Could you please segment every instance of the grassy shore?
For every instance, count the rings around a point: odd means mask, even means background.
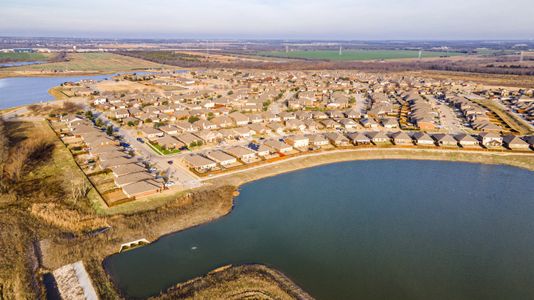
[[[521,153],[505,152],[473,151],[464,151],[456,149],[437,149],[398,148],[393,147],[389,148],[365,148],[330,151],[299,157],[289,160],[282,160],[276,163],[263,165],[251,170],[245,170],[241,172],[230,173],[221,175],[212,179],[207,179],[206,182],[216,185],[229,185],[238,186],[248,182],[272,176],[305,168],[346,161],[386,159],[429,160],[456,161],[489,164],[500,164],[513,166],[523,168],[534,171],[534,153],[530,154]]]

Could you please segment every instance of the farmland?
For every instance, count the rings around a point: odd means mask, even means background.
[[[161,64],[151,62],[141,59],[110,53],[101,53],[68,53],[65,58],[65,61],[52,62],[43,64],[29,65],[16,67],[6,68],[0,71],[0,77],[31,76],[43,76],[52,74],[56,75],[63,74],[107,74],[117,72],[123,72],[140,70],[144,70],[152,68],[162,68]]]
[[[395,59],[418,58],[419,51],[415,50],[343,50],[341,56],[338,50],[307,50],[305,51],[291,51],[287,52],[283,51],[264,51],[258,52],[258,55],[265,56],[270,56],[288,58],[296,58],[318,60],[343,60],[347,61],[352,60],[378,60]],[[422,51],[422,57],[425,58],[463,55],[462,53],[454,52],[448,52]]]
[[[15,62],[36,61],[40,61],[49,59],[52,55],[51,54],[33,53],[0,53],[0,62]]]

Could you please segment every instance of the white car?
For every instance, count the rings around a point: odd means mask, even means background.
[[[171,187],[175,185],[175,182],[171,181],[167,181],[169,182],[165,183],[165,187]]]

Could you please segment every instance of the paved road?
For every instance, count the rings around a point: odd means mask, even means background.
[[[445,104],[437,105],[438,110],[440,115],[440,119],[442,127],[448,132],[455,133],[467,132],[465,127],[462,124],[460,119],[456,115],[456,114],[452,108]]]
[[[181,167],[178,161],[183,154],[167,155],[169,156],[160,155],[155,152],[145,143],[138,141],[136,129],[128,129],[118,126],[113,126],[116,128],[117,132],[123,139],[127,143],[146,161],[153,165],[157,169],[168,175],[169,179],[177,184],[177,188],[189,189],[198,187],[202,184],[195,175]],[[106,125],[113,124],[104,114],[93,111],[93,113],[103,120]],[[169,165],[168,161],[173,161],[173,163]]]

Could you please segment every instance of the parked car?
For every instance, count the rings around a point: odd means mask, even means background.
[[[174,161],[170,160],[169,159],[168,164],[172,165],[174,163],[172,162]]]
[[[175,182],[171,181],[167,181],[169,182],[165,183],[165,187],[171,187],[175,185]]]
[[[138,141],[142,143],[144,143],[144,140],[141,138],[137,138],[137,142]]]

